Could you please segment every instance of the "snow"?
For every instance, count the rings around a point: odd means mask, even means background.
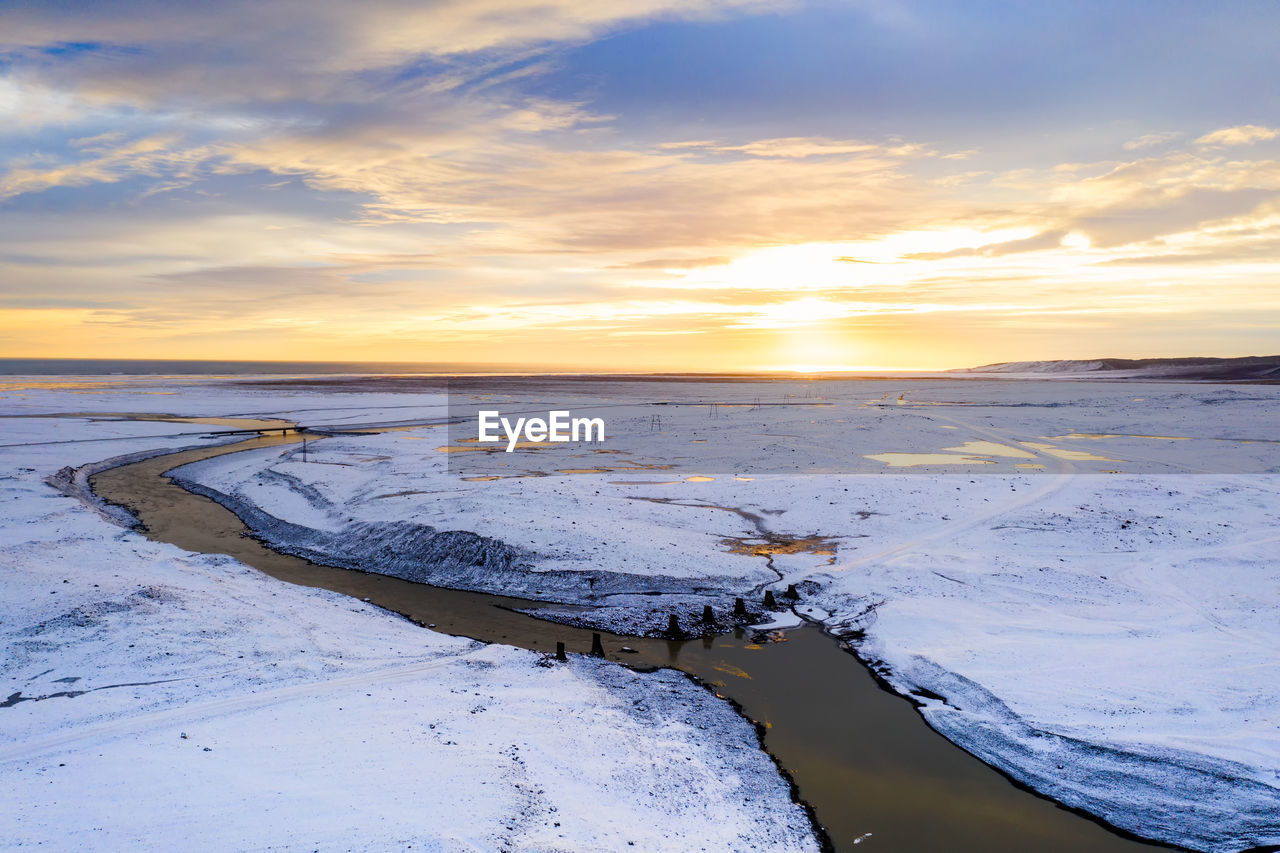
[[[668,611],[694,612],[799,586],[799,613],[852,644],[894,689],[915,696],[927,721],[947,737],[1031,787],[1141,835],[1202,850],[1226,851],[1280,843],[1280,628],[1274,618],[1280,586],[1274,543],[1280,538],[1280,446],[1273,435],[1280,389],[1274,386],[967,379],[852,381],[810,383],[607,381],[518,386],[502,379],[483,404],[529,411],[601,407],[609,427],[604,445],[528,449],[511,454],[437,451],[460,443],[468,426],[334,436],[310,444],[306,463],[297,448],[253,450],[191,465],[176,473],[234,507],[273,544],[326,561],[472,589],[490,589],[591,607],[570,617],[622,630],[661,631]],[[318,393],[211,386],[180,391],[183,413],[293,414],[314,423],[348,424],[440,417],[446,408],[440,395]],[[252,613],[253,636],[300,682],[327,676],[319,660],[287,651],[288,626],[327,625],[329,617],[262,614],[264,578],[237,594],[223,567],[216,598]],[[64,390],[20,402],[23,411],[174,410],[174,397],[122,400],[92,388],[71,404]],[[95,535],[66,554],[139,548],[154,571],[174,560],[214,573],[208,558],[179,557],[135,538]],[[44,470],[136,449],[140,442],[105,442],[42,456]],[[73,699],[20,704],[0,712],[117,700],[131,691],[104,691]],[[310,642],[359,658],[340,630],[314,630]],[[209,595],[190,624],[229,632]],[[434,638],[417,630],[385,643],[386,654]],[[288,590],[290,605],[308,614],[323,594]],[[267,690],[261,665],[225,679]],[[185,696],[187,681],[141,689],[144,696]],[[29,542],[64,542],[68,534],[38,524]],[[420,660],[353,661],[343,657],[343,669],[414,664]],[[446,402],[453,417],[482,402],[456,393]],[[142,599],[135,607],[151,626],[165,608]],[[35,475],[25,475],[22,507],[37,506]],[[893,467],[877,456],[915,454],[920,465]],[[86,434],[135,429],[134,424],[85,424]],[[112,646],[96,658],[129,661],[135,652]],[[122,601],[147,582],[142,576],[110,600]],[[75,509],[76,525],[105,524]],[[372,632],[375,614],[350,615]],[[49,619],[51,604],[20,624]],[[34,543],[28,564],[49,559]]]
[[[850,565],[824,585],[816,603],[835,612],[830,625],[867,632],[860,652],[882,664],[885,677],[903,692],[925,691],[945,698],[921,698],[925,719],[948,737],[1036,789],[1137,832],[1210,849],[1242,849],[1276,839],[1280,783],[1280,639],[1273,617],[1280,575],[1273,558],[1278,533],[1273,487],[1214,478],[1170,477],[1109,480],[1082,478],[1059,483],[1056,490],[989,521],[927,541],[883,559]],[[882,604],[868,617],[847,621],[851,591]]]
[[[1227,358],[1117,359],[1037,361],[1000,363],[953,371],[955,375],[1029,377],[1043,378],[1064,377],[1135,380],[1213,381],[1274,380],[1280,377],[1280,355]]]
[[[312,445],[307,464],[292,450],[266,449],[199,463],[178,472],[250,515],[266,538],[333,562],[474,589],[492,589],[594,607],[585,620],[616,629],[660,631],[672,607],[687,611],[800,585],[804,614],[853,644],[895,689],[919,698],[925,718],[947,737],[1035,789],[1138,834],[1198,849],[1227,851],[1280,842],[1280,629],[1273,617],[1280,592],[1280,567],[1273,557],[1280,534],[1280,447],[1271,431],[1280,397],[1276,386],[956,381],[794,383],[794,399],[813,394],[828,406],[734,407],[665,407],[656,431],[644,399],[737,400],[783,397],[778,387],[744,383],[600,384],[594,405],[610,405],[608,440],[601,447],[545,448],[513,454],[441,453],[463,433],[438,427],[379,435],[337,436]],[[580,386],[569,404],[525,393],[521,410],[572,408],[587,396]],[[765,557],[739,545],[825,540],[826,547],[776,548]],[[484,553],[456,548],[455,531],[477,534]],[[920,467],[890,467],[883,453],[917,454]],[[374,558],[386,543],[405,560]]]
[[[62,849],[564,849],[814,850],[813,829],[749,724],[714,695],[672,671],[645,675],[583,657],[552,666],[533,652],[439,635],[353,598],[278,582],[229,558],[185,553],[117,526],[44,482],[55,471],[129,453],[204,444],[197,424],[33,417],[58,412],[168,412],[186,415],[309,415],[330,422],[438,415],[439,397],[264,391],[216,381],[188,389],[180,379],[10,384],[0,402],[0,500],[7,510],[0,519],[0,695],[9,698],[0,709],[0,822],[7,847],[46,845]]]

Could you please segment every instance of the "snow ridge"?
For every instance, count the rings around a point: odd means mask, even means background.
[[[925,684],[941,698],[919,697],[920,711],[932,727],[950,740],[1025,785],[1072,808],[1078,808],[1143,837],[1177,839],[1177,843],[1199,850],[1229,853],[1252,847],[1262,838],[1268,843],[1280,842],[1275,818],[1280,789],[1257,780],[1257,771],[1245,765],[1186,750],[1135,743],[1115,746],[1062,735],[1031,724],[981,685],[949,671],[926,658],[914,656],[908,672],[880,673],[903,694],[919,696],[918,685]]]

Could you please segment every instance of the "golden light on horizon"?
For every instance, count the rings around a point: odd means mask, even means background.
[[[1080,128],[1073,112],[1055,132],[1041,132],[1050,115],[1037,106],[1034,138],[963,112],[968,129],[923,126],[964,100],[948,99],[899,126],[900,116],[834,116],[826,99],[810,113],[782,109],[772,121],[765,88],[716,105],[743,115],[712,117],[696,87],[667,88],[652,115],[608,88],[571,96],[582,75],[563,77],[564,89],[528,88],[599,37],[616,38],[657,18],[596,4],[587,29],[530,35],[542,18],[509,29],[488,12],[457,10],[475,41],[415,30],[422,38],[363,41],[392,23],[394,15],[353,28],[339,7],[312,10],[334,25],[325,51],[302,39],[284,54],[252,41],[233,62],[213,45],[172,40],[198,8],[177,6],[132,27],[139,50],[109,57],[95,39],[43,43],[56,28],[83,24],[70,17],[26,31],[36,42],[0,74],[0,211],[0,353],[22,356],[547,363],[628,369],[788,364],[808,367],[931,366],[1059,357],[1245,354],[1271,349],[1280,332],[1280,131],[1247,114],[1225,127],[1219,108],[1160,127],[1126,109],[1121,123]],[[491,80],[492,62],[526,61],[531,37],[554,59]],[[695,105],[699,124],[645,120],[683,103]],[[246,67],[275,82],[268,98],[243,85]],[[597,79],[631,79],[644,63],[613,68]],[[487,45],[474,56],[459,44]]]

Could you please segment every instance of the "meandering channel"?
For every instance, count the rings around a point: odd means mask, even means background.
[[[756,643],[747,631],[681,642],[601,633],[607,658],[635,667],[675,667],[701,680],[740,706],[743,713],[763,727],[763,745],[794,780],[800,798],[813,808],[836,850],[918,851],[939,850],[997,853],[1155,850],[1161,847],[1124,836],[1021,788],[931,730],[908,701],[881,688],[859,661],[813,625],[788,631],[780,642]],[[381,575],[314,564],[273,550],[249,536],[241,518],[214,501],[187,491],[164,475],[172,469],[212,456],[300,440],[295,436],[272,435],[236,443],[170,453],[104,471],[91,478],[92,489],[104,500],[127,507],[142,521],[147,536],[191,551],[227,554],[278,579],[362,598],[441,632],[547,652],[563,641],[571,652],[584,653],[591,648],[592,632],[517,613],[514,608],[538,608],[543,602],[433,587]]]

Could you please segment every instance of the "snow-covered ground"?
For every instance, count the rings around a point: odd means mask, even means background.
[[[1000,375],[1047,378],[1083,378],[1161,381],[1215,381],[1220,382],[1250,380],[1274,381],[1280,377],[1280,355],[1228,358],[1119,359],[1065,360],[998,363],[951,372],[979,376],[996,376]]]
[[[805,598],[799,610],[855,644],[897,690],[916,695],[929,722],[953,740],[1036,789],[1142,835],[1211,851],[1280,843],[1280,628],[1273,617],[1280,594],[1280,445],[1274,432],[1280,400],[1278,387],[965,380],[944,382],[718,383],[600,383],[593,392],[473,394],[479,405],[531,409],[598,407],[610,426],[603,445],[543,446],[509,454],[463,450],[466,426],[335,437],[313,444],[305,464],[296,450],[255,450],[189,466],[179,474],[232,504],[276,544],[327,560],[434,582],[597,606],[587,619],[611,627],[658,631],[672,607],[689,614],[798,584]],[[650,407],[639,403],[658,399],[740,404]],[[477,405],[454,396],[451,415]]]
[[[589,658],[551,666],[537,653],[439,635],[348,597],[278,582],[227,558],[186,553],[120,528],[44,482],[55,471],[137,451],[201,444],[205,426],[157,421],[38,417],[61,412],[165,412],[186,415],[276,416],[334,423],[438,416],[439,398],[248,389],[229,382],[190,387],[174,379],[6,382],[0,405],[0,616],[0,829],[5,847],[44,846],[52,849],[725,850],[817,849],[812,827],[749,724],[713,695],[673,672],[641,675]]]

